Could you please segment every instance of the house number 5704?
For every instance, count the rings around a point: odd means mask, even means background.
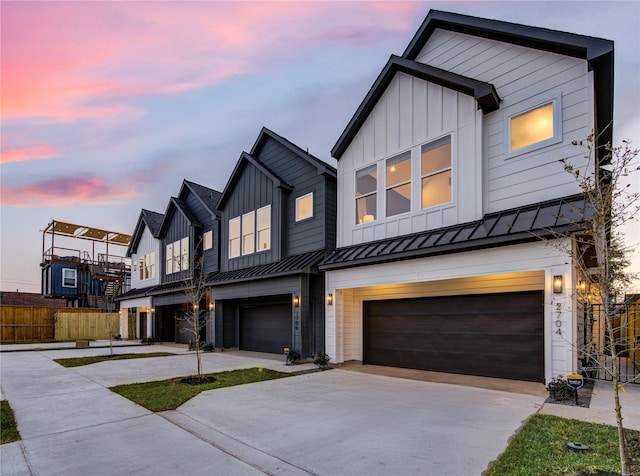
[[[562,304],[560,303],[556,303],[556,309],[557,315],[555,323],[556,327],[557,327],[556,334],[561,335],[562,335],[561,327],[562,325],[561,315],[562,313]]]

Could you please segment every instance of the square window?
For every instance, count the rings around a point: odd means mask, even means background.
[[[377,215],[377,167],[375,165],[356,172],[356,224],[360,224],[370,222],[375,220]]]
[[[240,256],[240,235],[241,221],[240,216],[229,220],[229,257],[231,258]]]
[[[212,248],[213,246],[213,234],[212,230],[208,231],[203,234],[203,248],[204,250],[208,250]]]
[[[386,216],[392,216],[410,211],[411,203],[411,153],[407,152],[399,156],[387,160],[385,173],[387,189],[386,192]]]
[[[297,222],[309,218],[313,217],[313,193],[309,193],[307,194],[296,198],[295,215],[295,221]]]
[[[510,150],[515,151],[554,138],[554,109],[553,101],[510,118]]]
[[[242,254],[245,255],[254,253],[255,249],[255,212],[251,212],[247,213],[242,216]]]
[[[451,135],[421,146],[421,175],[422,179],[421,186],[421,205],[423,209],[426,208],[439,205],[450,202],[452,198],[451,184],[452,180],[451,161]]]
[[[62,268],[62,286],[70,288],[76,288],[77,284],[77,269]]]

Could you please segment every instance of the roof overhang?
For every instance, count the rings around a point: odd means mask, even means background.
[[[44,229],[43,233],[47,234],[63,236],[71,238],[85,239],[91,241],[118,245],[127,247],[131,239],[130,235],[87,226],[54,220]]]

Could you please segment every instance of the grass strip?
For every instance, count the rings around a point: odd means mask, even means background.
[[[216,378],[215,382],[197,385],[192,385],[179,382],[186,377],[179,377],[165,380],[116,386],[109,389],[152,411],[157,412],[175,409],[201,392],[216,389],[288,377],[290,374],[263,368],[246,369],[207,374]]]
[[[2,400],[0,403],[0,444],[10,443],[21,439],[14,416],[13,412],[7,400]]]
[[[618,449],[617,429],[612,426],[590,423],[548,415],[534,414],[509,444],[507,448],[485,475],[490,476],[580,475],[619,474],[620,468]],[[640,465],[640,431],[625,430],[629,444],[633,465]],[[574,452],[566,447],[568,442],[578,442],[588,446],[589,450],[585,452]]]
[[[88,365],[101,362],[118,360],[122,360],[146,358],[157,357],[172,356],[179,355],[177,354],[162,352],[156,352],[152,353],[140,353],[115,354],[112,356],[108,355],[79,357],[73,358],[66,358],[54,359],[55,362],[65,367],[75,367]]]

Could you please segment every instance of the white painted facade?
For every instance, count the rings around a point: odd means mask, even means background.
[[[415,61],[493,85],[501,101],[497,110],[484,115],[473,97],[401,72],[397,73],[340,157],[338,163],[338,203],[337,244],[338,248],[479,220],[486,214],[578,194],[580,190],[574,178],[563,169],[560,159],[569,158],[576,167],[588,168],[583,150],[573,145],[572,140],[584,140],[595,127],[593,77],[585,60],[455,32],[435,29]],[[333,295],[333,305],[326,305],[326,351],[335,363],[363,360],[363,302],[374,300],[544,290],[544,381],[578,370],[578,356],[575,349],[581,338],[582,324],[575,292],[576,275],[570,254],[539,241],[528,243],[326,271],[326,292]],[[425,209],[421,208],[420,145],[451,135],[451,202]],[[508,150],[510,118],[549,102],[553,103],[556,130],[552,140],[514,152]],[[385,164],[387,159],[410,150],[412,154],[411,210],[403,214],[385,218]],[[377,218],[366,223],[356,224],[356,172],[372,165],[377,169]],[[552,293],[552,279],[558,274],[564,277],[564,291],[559,294]]]
[[[155,238],[146,225],[139,240],[136,250],[131,256],[131,289],[137,289],[146,288],[160,284],[160,241]],[[139,297],[120,301],[120,333],[123,339],[129,339],[140,338],[141,323],[141,319],[145,320],[142,324],[146,330],[146,336],[152,336],[152,301],[151,297]],[[139,270],[140,262],[140,257],[146,255],[155,257],[153,262],[154,270],[153,277],[146,279],[140,279],[140,274]],[[135,316],[135,335],[129,335],[129,318]]]

